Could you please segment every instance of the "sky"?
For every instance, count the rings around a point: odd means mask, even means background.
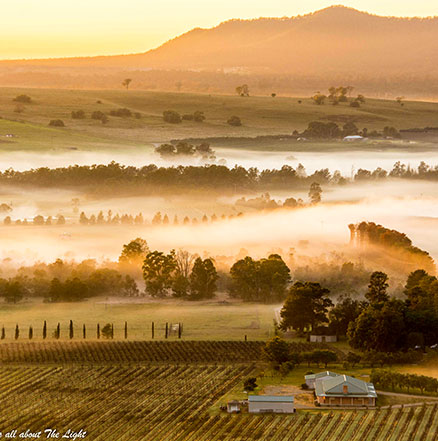
[[[232,18],[248,19],[262,17],[288,17],[307,13],[333,5],[338,2],[322,0],[165,0],[14,0],[1,0],[0,55],[1,59],[60,57],[120,54],[144,52],[160,45],[164,42],[196,27],[208,28]],[[343,0],[343,5],[380,15],[403,16],[438,16],[438,2],[434,0]]]

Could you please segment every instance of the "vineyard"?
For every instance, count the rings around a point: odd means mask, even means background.
[[[122,362],[160,362],[181,363],[190,362],[213,363],[249,363],[261,360],[264,342],[255,341],[128,341],[43,341],[39,342],[17,342],[0,344],[0,362],[5,363],[15,362],[20,363],[63,363],[76,362],[85,363]],[[298,352],[309,351],[326,346],[312,343],[290,343],[291,350]]]
[[[285,440],[304,441],[423,441],[436,440],[438,436],[438,405],[426,405],[422,407],[376,410],[321,412],[313,414],[303,413],[286,416],[265,414],[260,416],[245,414],[232,416],[227,414],[215,415],[209,413],[209,408],[253,370],[252,365],[158,365],[150,364],[146,366],[86,366],[72,365],[65,367],[0,367],[0,398],[2,405],[2,412],[0,416],[0,429],[3,433],[15,429],[19,431],[29,430],[35,432],[49,428],[58,430],[62,434],[69,429],[77,432],[81,430],[88,432],[86,439],[97,441],[211,441],[240,440],[281,441]]]

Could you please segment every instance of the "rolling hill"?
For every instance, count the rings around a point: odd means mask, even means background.
[[[79,66],[169,69],[222,70],[229,72],[320,74],[371,73],[376,74],[419,73],[438,74],[438,17],[428,18],[401,18],[376,16],[341,6],[333,6],[313,13],[290,18],[263,18],[252,20],[230,20],[210,29],[195,29],[167,42],[158,48],[142,54],[115,56],[27,61],[23,62],[2,62],[10,65],[16,63],[28,65],[81,67]]]

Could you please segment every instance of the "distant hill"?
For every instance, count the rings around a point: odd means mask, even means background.
[[[317,74],[327,73],[332,76],[339,73],[390,74],[405,73],[438,74],[438,18],[400,18],[376,16],[341,6],[334,6],[307,15],[290,18],[263,18],[252,20],[230,20],[210,29],[195,29],[167,42],[158,48],[142,54],[118,56],[29,61],[15,63],[33,65],[81,66],[165,69],[223,70],[227,72],[262,73]]]

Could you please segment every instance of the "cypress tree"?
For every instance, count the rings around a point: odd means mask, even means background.
[[[111,324],[111,339],[115,338],[114,337],[114,326],[115,325]]]
[[[60,327],[60,323],[57,324],[56,333],[56,339],[59,339],[60,338],[60,334],[61,330]]]
[[[73,339],[74,335],[74,331],[73,322],[74,321],[70,320],[69,329],[69,338],[72,339]]]
[[[97,327],[97,339],[100,339],[100,326],[98,322]]]
[[[169,338],[168,337],[168,333],[169,327],[168,329],[168,324],[166,321],[165,330],[165,339]]]
[[[87,325],[83,324],[83,339],[86,339],[86,326]]]
[[[47,325],[46,321],[44,321],[42,335],[43,339],[46,339],[47,335]]]
[[[152,339],[154,339],[154,322],[152,322],[152,326],[151,331]]]
[[[124,336],[126,340],[128,337],[128,325],[126,321],[125,321]]]
[[[15,339],[17,340],[19,337],[19,328],[18,324],[16,324],[15,333]]]
[[[33,327],[31,326],[29,326],[29,339],[30,341],[33,337]]]
[[[182,335],[181,328],[181,323],[179,323],[178,326],[178,338],[181,339],[181,333]]]
[[[5,339],[6,335],[5,334],[5,328],[4,326],[2,327],[1,338],[2,340]]]

